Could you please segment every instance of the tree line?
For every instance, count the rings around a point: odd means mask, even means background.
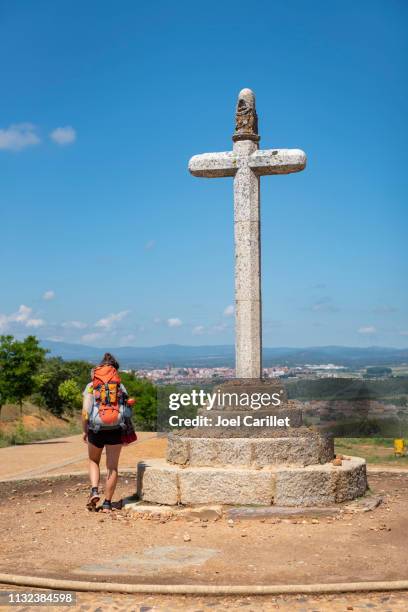
[[[22,412],[23,401],[27,400],[59,417],[63,415],[74,416],[80,412],[82,405],[82,392],[91,379],[91,370],[95,364],[80,360],[66,361],[59,357],[47,357],[48,351],[40,346],[38,339],[34,336],[29,336],[21,341],[10,335],[2,335],[0,339],[0,418],[2,407],[6,404],[17,404]],[[135,397],[134,416],[137,429],[154,430],[157,416],[157,398],[155,386],[149,381],[142,379],[136,379],[132,373],[120,372],[121,379],[131,397]]]

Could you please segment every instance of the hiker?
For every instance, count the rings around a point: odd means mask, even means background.
[[[115,358],[109,353],[105,353],[100,364],[91,371],[92,380],[86,387],[83,394],[83,409],[82,413],[83,435],[84,442],[88,444],[89,467],[89,473],[91,484],[91,491],[87,504],[88,510],[95,510],[100,499],[99,490],[100,470],[99,465],[103,449],[106,448],[106,464],[107,472],[105,488],[105,498],[101,508],[105,512],[112,511],[112,499],[117,483],[119,458],[123,444],[128,444],[137,439],[131,420],[131,410],[127,407],[135,402],[128,399],[127,391],[122,383],[118,372],[119,365]]]

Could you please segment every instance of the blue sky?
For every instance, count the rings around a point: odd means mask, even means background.
[[[224,344],[233,342],[233,216],[231,179],[204,180],[191,177],[186,169],[190,155],[231,149],[236,95],[241,88],[250,87],[256,92],[262,148],[301,147],[308,154],[308,166],[302,174],[262,178],[262,245],[264,344],[268,346],[301,346],[326,344],[408,346],[407,296],[406,197],[407,4],[404,0],[316,2],[261,0],[251,6],[241,0],[203,3],[157,1],[153,3],[90,1],[58,2],[0,2],[0,52],[2,59],[0,158],[2,289],[0,301],[0,331],[22,336],[30,332],[42,337],[102,346],[135,345],[144,346],[173,342],[185,344]]]

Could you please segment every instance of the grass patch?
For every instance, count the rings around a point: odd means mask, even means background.
[[[351,448],[356,445],[361,446],[380,446],[388,448],[393,448],[394,443],[394,439],[390,438],[378,437],[366,437],[362,438],[336,438],[336,445],[347,446]]]
[[[367,463],[374,464],[380,464],[389,463],[395,465],[395,467],[408,467],[408,456],[398,457],[394,455],[385,456],[373,455],[368,457],[367,458]]]
[[[40,441],[60,437],[64,437],[80,433],[82,430],[80,423],[76,421],[70,421],[67,426],[61,427],[51,427],[41,428],[34,430],[27,430],[24,426],[22,422],[18,423],[13,431],[7,434],[0,432],[0,448],[16,445],[20,445],[29,444],[36,441]]]
[[[402,456],[394,456],[394,440],[389,438],[375,437],[371,438],[337,438],[335,441],[335,452],[341,454],[347,454],[359,456],[365,459],[368,464],[391,464],[396,467],[408,467],[408,455]]]

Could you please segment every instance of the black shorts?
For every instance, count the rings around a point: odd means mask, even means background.
[[[106,445],[113,445],[122,444],[122,428],[115,428],[117,429],[106,430],[102,430],[95,432],[89,429],[88,432],[88,441],[93,445],[99,448],[102,448]]]

